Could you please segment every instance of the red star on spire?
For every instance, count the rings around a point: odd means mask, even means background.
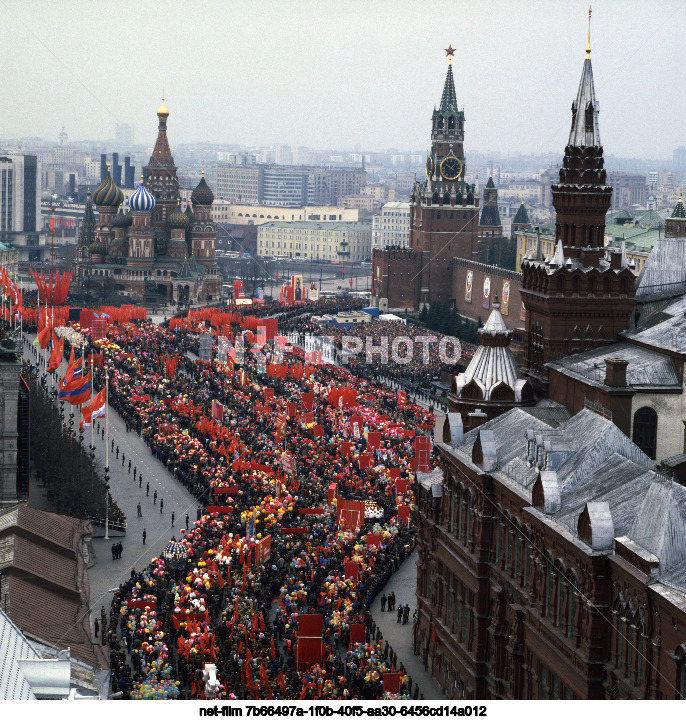
[[[447,56],[451,57],[454,56],[455,48],[452,47],[452,45],[449,45],[449,47],[445,49]]]

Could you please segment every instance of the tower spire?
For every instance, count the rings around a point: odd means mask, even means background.
[[[457,102],[451,61],[449,64],[441,100],[440,109],[441,112],[457,112]],[[454,52],[451,46],[446,51],[448,54],[450,61]]]
[[[568,144],[573,146],[584,147],[601,146],[598,119],[599,109],[595,95],[593,73],[590,57],[590,7],[589,9],[589,38],[580,82],[576,99],[572,105],[572,122]]]

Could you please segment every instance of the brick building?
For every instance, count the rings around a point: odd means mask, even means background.
[[[449,443],[438,443],[443,472],[418,475],[419,551],[417,599],[419,615],[414,638],[415,649],[449,698],[560,699],[642,698],[671,699],[686,698],[686,489],[655,472],[652,461],[609,420],[588,409],[571,418],[564,409],[553,404],[546,408],[514,409],[463,435],[454,432]]]

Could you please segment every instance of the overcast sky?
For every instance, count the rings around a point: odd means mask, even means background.
[[[55,140],[63,124],[72,140],[112,138],[116,121],[136,124],[136,141],[151,146],[156,135],[156,113],[164,87],[171,145],[195,141],[253,144],[282,143],[320,148],[425,150],[429,146],[430,114],[440,100],[447,64],[443,47],[455,46],[454,72],[458,101],[466,113],[466,151],[563,152],[571,119],[570,107],[579,83],[586,43],[588,2],[579,0],[452,0],[343,0],[139,1],[121,0],[0,0],[0,137],[36,135]],[[600,130],[605,152],[624,156],[666,158],[686,140],[684,83],[686,0],[600,0],[593,5],[591,40],[596,92],[600,105]]]

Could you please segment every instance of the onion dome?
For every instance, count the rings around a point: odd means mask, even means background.
[[[121,206],[120,205],[120,209],[112,223],[111,228],[126,228],[132,225],[132,218],[129,214],[125,214]]]
[[[101,183],[96,189],[92,195],[92,199],[96,206],[102,206],[117,207],[124,201],[124,193],[115,184],[110,174],[108,164],[108,171],[106,176]]]
[[[170,228],[175,229],[186,229],[190,223],[190,219],[186,213],[180,209],[180,200],[176,208],[169,217],[167,222]]]
[[[155,200],[153,196],[145,187],[141,176],[141,182],[138,188],[129,198],[128,202],[129,206],[132,211],[152,211],[155,205]]]
[[[105,255],[107,251],[106,246],[103,242],[97,240],[89,246],[89,249],[91,256],[98,255]]]
[[[164,98],[162,98],[162,102],[160,107],[157,112],[157,115],[160,116],[168,117],[169,116],[169,112],[164,102]]]
[[[211,206],[214,200],[214,196],[211,190],[207,184],[204,177],[204,170],[201,180],[191,194],[191,200],[194,205]]]
[[[194,215],[192,207],[190,203],[186,206],[185,214],[189,219],[189,226],[194,220]]]

